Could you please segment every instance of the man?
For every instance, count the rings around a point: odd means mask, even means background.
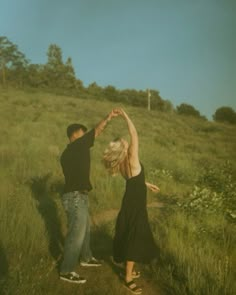
[[[86,126],[79,124],[72,124],[67,127],[67,135],[70,142],[64,151],[61,156],[61,164],[65,180],[65,192],[62,197],[63,205],[67,215],[68,223],[68,232],[65,240],[64,253],[64,258],[60,268],[60,279],[74,283],[85,283],[86,279],[80,276],[74,271],[79,258],[81,266],[101,266],[100,262],[92,256],[90,245],[90,228],[88,208],[88,193],[92,188],[90,181],[90,148],[93,146],[95,138],[103,131],[107,124],[112,118],[117,116],[116,111],[112,110],[107,117],[103,120],[93,129],[88,132]]]

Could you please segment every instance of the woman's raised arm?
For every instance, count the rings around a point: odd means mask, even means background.
[[[117,110],[120,114],[126,121],[127,123],[128,129],[130,136],[130,143],[128,151],[129,154],[130,164],[132,166],[132,170],[140,170],[140,165],[138,152],[139,150],[139,143],[138,134],[136,129],[133,123],[127,114],[123,109],[118,109],[120,110]]]

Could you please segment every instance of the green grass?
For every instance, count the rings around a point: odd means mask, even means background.
[[[113,271],[108,258],[112,253],[111,249],[114,226],[114,220],[106,224],[93,226],[92,242],[95,254],[106,260],[103,272],[88,272],[89,283],[86,288],[70,286],[59,281],[57,275],[57,260],[63,250],[63,239],[66,229],[66,220],[60,200],[60,193],[63,183],[63,177],[59,163],[59,157],[67,143],[65,131],[67,125],[73,122],[81,122],[91,128],[116,105],[109,102],[66,97],[37,92],[33,93],[0,89],[0,128],[1,134],[0,159],[0,288],[3,294],[71,294],[127,294]],[[223,295],[233,294],[233,285],[235,254],[235,225],[225,219],[225,215],[203,214],[195,215],[187,214],[183,209],[176,206],[176,202],[186,200],[194,190],[194,186],[207,166],[221,167],[228,159],[232,165],[234,178],[236,173],[236,148],[235,127],[181,116],[154,111],[149,112],[143,108],[125,107],[137,127],[140,139],[140,158],[145,167],[147,179],[159,185],[162,191],[159,196],[149,194],[149,202],[160,200],[166,204],[162,209],[150,208],[149,213],[156,240],[160,247],[160,259],[150,266],[141,267],[144,272],[144,283],[149,294],[157,294],[156,283],[162,290],[162,294]],[[92,152],[92,180],[94,188],[90,195],[91,215],[102,214],[119,208],[124,188],[124,182],[120,177],[112,178],[108,176],[101,163],[102,152],[110,140],[118,136],[128,137],[126,126],[121,118],[116,118],[97,140]],[[200,230],[206,228],[205,232]]]

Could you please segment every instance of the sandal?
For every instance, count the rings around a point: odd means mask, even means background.
[[[140,278],[141,274],[139,271],[133,271],[132,274],[132,278],[135,279]],[[121,272],[120,275],[120,276],[123,280],[125,277],[125,273]]]
[[[142,293],[142,289],[136,285],[134,281],[132,280],[129,282],[125,282],[124,287],[125,287],[134,294],[140,294]]]
[[[135,279],[139,278],[141,275],[142,274],[138,271],[133,271],[132,274],[132,278]]]

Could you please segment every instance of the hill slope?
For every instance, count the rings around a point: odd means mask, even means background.
[[[0,174],[1,178],[0,197],[0,257],[1,263],[0,282],[4,294],[103,294],[126,294],[110,263],[111,250],[114,221],[109,221],[105,218],[93,227],[93,246],[95,254],[106,261],[102,271],[91,271],[87,274],[89,281],[86,287],[69,286],[58,281],[57,265],[62,253],[66,221],[60,201],[60,194],[63,184],[63,179],[59,163],[59,157],[67,142],[65,131],[67,125],[74,122],[81,122],[91,128],[114,107],[119,106],[105,101],[85,100],[42,93],[33,93],[0,89],[0,126],[1,134],[0,157]],[[215,237],[204,236],[204,244],[197,244],[200,253],[191,252],[191,245],[196,242],[198,229],[192,218],[185,214],[182,209],[175,212],[178,202],[185,202],[194,191],[194,187],[208,167],[223,167],[227,160],[231,162],[233,178],[236,170],[236,149],[235,127],[159,112],[149,112],[143,108],[125,107],[138,129],[140,140],[140,157],[146,169],[147,179],[160,185],[161,191],[159,196],[149,194],[150,203],[161,199],[165,204],[164,208],[150,208],[149,213],[155,235],[161,250],[160,262],[149,267],[140,266],[144,273],[143,283],[147,294],[156,294],[161,289],[168,294],[201,294],[202,290],[207,294],[224,294],[230,294],[232,270],[231,259],[235,253],[232,249],[234,227],[224,219],[224,215],[209,217],[206,222],[207,228],[211,228],[214,235],[219,224],[220,243],[224,231],[226,241],[224,245],[215,243]],[[126,127],[121,118],[116,118],[98,139],[92,153],[92,180],[95,190],[90,194],[91,216],[102,215],[119,208],[124,188],[124,184],[121,178],[110,178],[106,173],[101,163],[102,152],[110,140],[118,136],[128,137]],[[224,274],[219,274],[216,281],[212,278],[219,269]],[[207,286],[209,279],[213,281],[213,287]],[[221,257],[227,257],[224,262],[219,262]],[[199,263],[198,255],[203,257]]]

